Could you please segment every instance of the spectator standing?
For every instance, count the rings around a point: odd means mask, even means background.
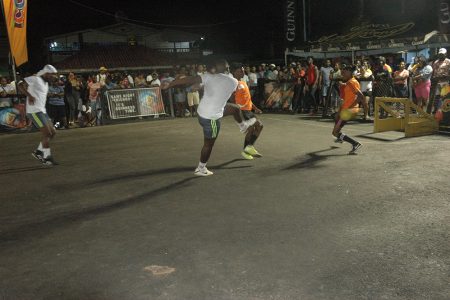
[[[88,84],[89,104],[88,117],[88,121],[92,126],[95,119],[97,125],[101,125],[101,106],[99,102],[99,93],[102,86],[101,85],[99,81],[98,83],[96,77],[93,77],[91,82]]]
[[[329,95],[331,82],[330,75],[333,70],[332,66],[331,65],[331,60],[327,59],[325,62],[324,66],[321,67],[320,71],[320,75],[319,82],[321,89],[321,104],[322,104],[324,108],[323,112],[323,116],[326,116],[327,114],[326,108],[330,107],[327,101]]]
[[[159,87],[161,86],[161,82],[159,78],[159,76],[155,71],[152,75],[153,80],[151,81],[150,86],[153,87]]]
[[[49,115],[52,120],[54,125],[56,129],[63,129],[68,127],[66,116],[66,110],[64,98],[65,93],[64,92],[63,84],[60,80],[55,80],[50,83],[48,94],[48,101]]]
[[[382,55],[378,59],[378,63],[374,71],[374,88],[373,92],[375,97],[392,97],[393,95],[392,72],[392,68],[386,64],[386,60]],[[380,117],[386,117],[386,113],[382,108],[380,111]]]
[[[335,113],[340,105],[340,85],[342,81],[341,64],[340,62],[336,62],[334,66],[333,70],[330,74],[331,84],[331,100],[330,106],[334,109]]]
[[[100,83],[102,85],[104,85],[106,80],[107,74],[108,76],[107,71],[108,71],[107,68],[102,66],[102,67],[99,68],[99,74],[96,75],[96,81]]]
[[[177,116],[180,117],[184,117],[185,115],[186,96],[186,87],[180,86],[174,88],[174,95],[176,106],[177,112]],[[180,68],[179,73],[176,75],[175,80],[182,79],[186,77],[186,71],[184,67]]]
[[[74,125],[75,118],[76,114],[76,109],[78,105],[79,95],[79,90],[77,90],[78,86],[78,82],[75,77],[74,73],[69,73],[68,77],[66,81],[64,91],[66,99],[67,105],[67,112],[68,124],[69,126]]]
[[[257,90],[258,81],[258,77],[256,71],[256,66],[255,68],[254,66],[249,69],[248,78],[249,76],[249,86],[252,98],[255,94]]]
[[[149,84],[153,81],[153,77],[152,77],[151,73],[147,75],[146,80],[147,84]]]
[[[366,109],[364,113],[364,118],[368,120],[369,110],[369,106],[370,100],[372,96],[373,82],[373,74],[371,70],[369,62],[365,60],[357,72],[357,76],[356,77],[360,84],[360,89],[364,96],[364,100],[366,105],[365,108],[367,107],[367,111]]]
[[[132,88],[132,85],[130,84],[128,76],[126,76],[121,80],[119,85],[121,89],[127,89]]]
[[[442,89],[449,84],[450,68],[450,59],[446,57],[448,51],[444,48],[440,48],[438,52],[438,58],[433,64],[433,72],[431,80],[432,80],[433,85],[431,85],[436,87],[434,91],[434,107],[433,114],[440,109],[442,105],[441,92]]]
[[[276,81],[278,78],[278,71],[275,70],[276,66],[274,64],[270,64],[268,69],[265,74],[265,79],[271,81]]]
[[[130,88],[134,87],[135,85],[133,77],[131,74],[131,73],[126,72],[126,77],[128,81]]]
[[[405,68],[406,66],[405,62],[403,61],[399,63],[399,68],[398,70],[394,72],[393,78],[394,90],[395,97],[402,98],[407,98],[408,96],[408,88],[407,84],[409,76],[409,71]]]
[[[147,84],[146,79],[145,79],[143,74],[141,72],[135,79],[134,81],[135,85],[135,87],[140,88],[147,87]]]
[[[419,59],[418,67],[414,75],[413,80],[414,89],[416,96],[417,105],[422,108],[422,109],[426,107],[429,98],[431,85],[431,79],[433,72],[432,66],[428,65],[425,57],[421,56]]]
[[[319,76],[319,71],[316,65],[314,65],[314,61],[312,57],[308,57],[308,66],[306,72],[306,88],[307,98],[308,100],[307,105],[310,110],[310,115],[314,115],[317,111],[318,110],[318,106],[316,98],[316,94],[318,86]]]
[[[16,90],[14,86],[13,85],[8,83],[6,78],[2,77],[0,80],[0,108],[7,107],[12,107],[13,105],[13,99],[12,97],[16,94]]]
[[[305,80],[305,76],[306,74],[305,69],[302,68],[301,64],[296,64],[296,67],[294,71],[293,69],[293,73],[292,77],[295,82],[294,89],[294,94],[292,104],[292,113],[297,113],[302,112],[304,96],[305,86],[306,82]]]

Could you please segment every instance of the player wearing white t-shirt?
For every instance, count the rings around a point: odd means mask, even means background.
[[[40,130],[42,134],[42,139],[37,149],[31,154],[37,159],[41,161],[45,165],[53,165],[58,164],[52,159],[49,142],[55,136],[56,132],[48,115],[45,108],[49,86],[48,83],[57,79],[56,76],[57,70],[51,65],[47,65],[35,75],[26,78],[18,84],[19,91],[27,96],[26,109],[28,118],[33,122],[34,126]]]
[[[205,167],[210,156],[215,142],[220,130],[220,121],[223,116],[233,115],[240,128],[241,132],[246,132],[249,127],[254,124],[254,120],[243,121],[239,107],[235,105],[226,103],[237,88],[238,82],[235,78],[231,77],[227,74],[229,66],[226,60],[217,60],[215,64],[215,74],[207,73],[197,76],[180,78],[175,80],[170,83],[166,83],[162,85],[162,89],[166,89],[180,85],[185,85],[202,84],[204,88],[204,94],[197,110],[198,118],[199,122],[203,129],[204,135],[204,144],[201,153],[199,164],[195,171],[195,175],[202,176],[208,176],[214,174]]]

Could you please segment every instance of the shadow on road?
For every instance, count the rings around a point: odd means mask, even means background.
[[[151,200],[153,198],[168,193],[176,188],[178,193],[181,188],[189,186],[188,183],[201,178],[193,175],[187,178],[182,179],[148,192],[133,196],[111,203],[107,203],[96,206],[84,208],[78,210],[62,212],[56,215],[43,219],[20,225],[12,230],[6,231],[0,231],[0,243],[10,242],[11,243],[19,241],[28,237],[35,237],[45,235],[77,222],[83,221],[103,214],[109,213]],[[125,178],[130,179],[156,175],[193,171],[192,167],[183,167],[181,168],[176,168],[162,169],[148,172],[118,175],[95,182],[93,184],[111,183]],[[225,167],[235,162],[242,161],[244,159],[235,159],[210,168],[217,169],[247,168],[252,166],[247,166]]]
[[[17,168],[1,169],[0,171],[0,175],[5,174],[9,174],[27,172],[41,170],[50,169],[52,168],[48,166],[44,166],[40,165],[42,166],[28,167],[21,167]]]
[[[302,157],[302,159],[300,162],[285,168],[282,170],[290,170],[307,168],[311,169],[312,168],[320,168],[321,166],[317,164],[319,163],[329,159],[331,157],[347,156],[347,154],[327,154],[319,155],[319,154],[334,150],[340,148],[335,146],[331,146],[330,148],[313,152],[307,153],[305,158]]]
[[[196,167],[179,167],[145,171],[129,173],[121,174],[117,174],[113,176],[101,179],[96,181],[91,181],[85,185],[89,186],[110,183],[117,181],[122,181],[143,178],[158,175],[174,174],[179,173],[183,173],[192,174],[195,168]],[[227,167],[227,166],[236,162],[243,161],[247,161],[244,159],[234,159],[227,162],[214,166],[207,167],[213,169],[236,169],[249,168],[252,166],[241,166]]]

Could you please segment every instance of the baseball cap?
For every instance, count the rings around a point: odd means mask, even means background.
[[[438,53],[441,54],[447,54],[447,52],[446,48],[440,48]]]

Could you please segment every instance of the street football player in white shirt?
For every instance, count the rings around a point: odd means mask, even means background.
[[[215,74],[207,73],[190,77],[184,77],[162,85],[162,89],[166,89],[181,85],[188,86],[196,84],[202,84],[204,89],[204,94],[197,110],[198,118],[199,122],[203,129],[204,135],[204,143],[201,152],[200,161],[198,166],[195,171],[195,175],[202,176],[207,176],[214,174],[205,167],[210,157],[214,144],[218,136],[220,129],[220,121],[222,117],[232,115],[240,128],[241,132],[245,133],[250,126],[254,124],[255,120],[243,121],[240,110],[238,106],[227,102],[235,91],[239,82],[229,75],[229,65],[227,61],[219,58],[214,64]]]
[[[39,129],[42,134],[42,138],[38,148],[31,154],[45,165],[55,165],[57,164],[51,155],[50,146],[50,140],[55,137],[56,131],[46,111],[46,105],[49,83],[57,79],[57,70],[51,65],[47,65],[35,75],[26,78],[18,84],[18,88],[21,93],[27,96],[26,108],[27,116],[31,120],[35,127]]]

